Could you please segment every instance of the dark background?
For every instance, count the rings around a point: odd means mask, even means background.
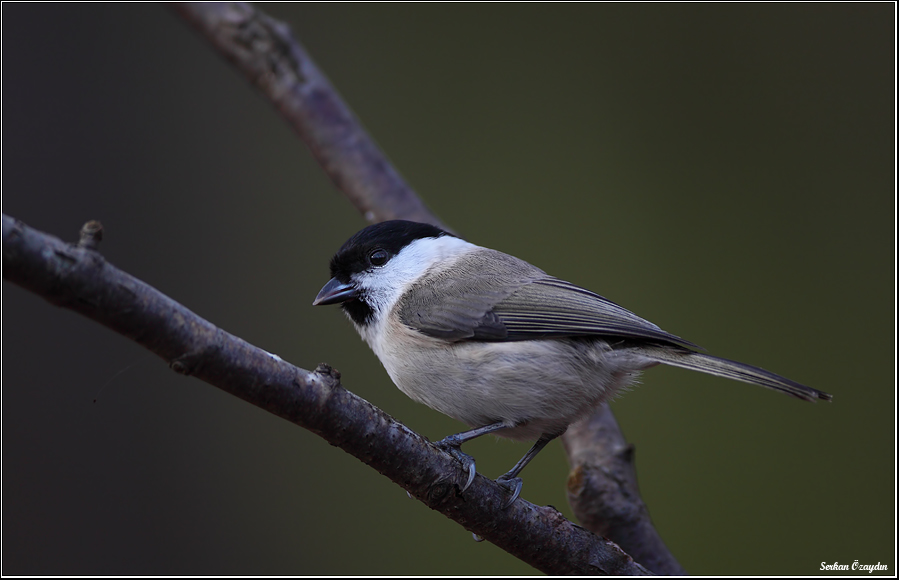
[[[715,354],[756,364],[834,394],[835,403],[811,405],[758,388],[666,367],[649,370],[640,387],[613,403],[624,432],[636,446],[641,488],[660,533],[687,570],[695,574],[817,574],[823,562],[895,565],[894,5],[893,4],[275,5],[264,8],[290,25],[406,178],[436,213],[473,242],[504,250],[607,297]],[[72,242],[84,221],[99,218],[106,228],[101,250],[112,263],[153,285],[215,324],[304,368],[326,361],[343,371],[344,385],[433,440],[463,426],[404,397],[337,308],[313,308],[310,302],[327,279],[329,256],[365,223],[335,189],[270,105],[166,7],[155,5],[44,5],[2,4],[2,211]],[[379,474],[313,435],[201,382],[173,374],[162,361],[109,330],[3,282],[3,574],[528,574],[534,570],[416,502]],[[566,460],[555,442],[525,470],[524,499],[570,511],[565,501]],[[467,447],[484,475],[497,477],[528,447],[486,438]]]

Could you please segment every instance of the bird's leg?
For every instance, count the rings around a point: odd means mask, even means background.
[[[517,476],[527,464],[551,441],[560,435],[558,434],[543,434],[532,447],[513,467],[510,471],[496,479],[496,482],[510,491],[511,497],[503,504],[503,509],[508,508],[519,496],[523,483],[521,479]]]
[[[491,433],[510,426],[503,422],[497,422],[492,424],[449,436],[433,444],[449,453],[463,464],[463,468],[468,472],[468,479],[461,491],[464,492],[471,484],[476,474],[475,463],[474,459],[461,451],[461,445],[466,442],[486,434]]]

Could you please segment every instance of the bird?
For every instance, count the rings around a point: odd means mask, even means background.
[[[383,365],[395,385],[410,398],[471,427],[434,443],[459,460],[468,476],[461,490],[464,494],[476,475],[475,460],[460,449],[463,444],[488,433],[518,441],[537,441],[513,468],[495,480],[509,492],[503,507],[508,507],[519,497],[522,487],[521,470],[551,441],[565,432],[570,425],[631,386],[641,371],[661,363],[766,387],[806,401],[833,400],[831,395],[752,365],[705,354],[701,347],[668,332],[594,292],[552,276],[532,264],[508,254],[474,244],[438,226],[405,220],[392,220],[369,225],[348,239],[330,260],[330,278],[313,301],[313,305],[338,304]]]

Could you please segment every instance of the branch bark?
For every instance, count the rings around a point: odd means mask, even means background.
[[[371,404],[341,387],[339,373],[324,363],[311,372],[299,368],[220,329],[147,284],[112,266],[96,251],[98,223],[86,223],[79,245],[68,244],[2,215],[3,278],[48,299],[51,303],[80,313],[129,338],[166,360],[174,372],[196,377],[291,422],[308,429],[378,470],[424,503],[545,573],[558,574],[613,574],[646,575],[651,574],[616,545],[568,521],[554,508],[536,506],[522,500],[503,510],[506,492],[490,479],[478,475],[463,497],[460,491],[463,474],[457,461]]]
[[[371,222],[395,219],[410,219],[448,228],[424,206],[361,127],[355,117],[291,32],[288,26],[243,3],[209,4],[173,4],[174,9],[197,29],[226,59],[237,67],[266,96],[305,142],[335,184]],[[610,410],[602,406],[594,416],[584,421],[595,428],[571,429],[562,437],[572,469],[568,482],[577,482],[575,491],[569,486],[569,502],[585,526],[596,533],[611,536],[627,551],[640,554],[637,561],[654,562],[650,568],[658,573],[671,575],[686,574],[664,545],[651,523],[647,509],[639,496],[632,453],[625,459],[618,451],[626,442]],[[616,475],[625,472],[631,473],[624,486]],[[604,508],[594,505],[602,497]],[[606,525],[606,521],[615,521],[615,526]],[[570,452],[578,449],[577,458]]]
[[[670,553],[653,525],[647,508],[640,496],[636,478],[635,447],[626,441],[610,408],[604,403],[590,416],[570,426],[562,439],[571,467],[568,479],[568,499],[578,520],[588,529],[600,535],[607,537],[626,549],[630,555],[656,574],[667,575],[686,575],[685,571]]]
[[[556,510],[519,501],[507,510],[499,510],[504,493],[491,480],[478,476],[463,498],[458,497],[459,464],[381,411],[341,388],[338,374],[325,364],[312,373],[291,365],[219,329],[146,284],[112,267],[95,251],[100,238],[88,231],[78,246],[71,246],[3,216],[4,277],[60,305],[77,311],[138,342],[169,362],[174,371],[195,376],[314,432],[396,481],[414,496],[488,540],[547,573],[609,573],[644,574],[649,572],[612,543],[594,536],[564,519]],[[178,4],[173,7],[259,88],[300,135],[335,184],[370,221],[409,219],[447,227],[422,203],[380,151],[284,23],[278,22],[245,3]],[[654,531],[636,488],[631,453],[610,411],[599,409],[592,428],[572,428],[563,438],[572,466],[568,495],[576,514],[592,531],[609,535],[658,574],[684,573]],[[602,498],[603,510],[596,511],[595,498]]]
[[[171,6],[258,88],[275,106],[282,116],[308,145],[313,155],[334,183],[370,222],[400,219],[431,223],[448,230],[403,180],[299,42],[295,40],[288,25],[272,18],[249,4],[235,3],[176,3]]]

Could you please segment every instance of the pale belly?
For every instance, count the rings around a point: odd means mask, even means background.
[[[411,336],[412,331],[402,326],[389,340],[377,343],[394,345],[392,349],[374,349],[394,382],[407,396],[472,427],[478,427],[502,421],[510,427],[495,434],[517,440],[533,440],[544,434],[560,434],[572,423],[631,384],[640,370],[653,364],[630,351],[613,350],[602,340],[558,340],[554,339],[512,342],[465,342],[451,343],[418,335]]]

